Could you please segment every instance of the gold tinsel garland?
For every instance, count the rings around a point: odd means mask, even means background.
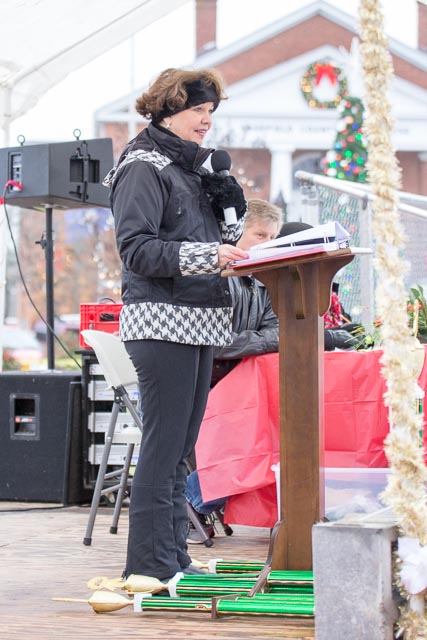
[[[382,322],[383,372],[387,385],[385,400],[389,410],[391,428],[385,443],[385,449],[391,470],[389,481],[383,498],[396,514],[401,534],[418,539],[421,545],[427,545],[426,471],[419,436],[422,425],[422,417],[416,413],[414,391],[419,371],[414,364],[414,340],[407,325],[406,296],[403,278],[408,265],[401,257],[404,241],[404,232],[399,218],[396,191],[400,185],[400,173],[391,139],[393,120],[387,94],[393,71],[391,57],[387,49],[387,40],[383,32],[383,17],[379,0],[360,0],[360,33],[362,42],[360,52],[364,72],[366,113],[364,123],[364,131],[368,141],[368,173],[373,192],[377,197],[373,204],[373,231],[377,248],[375,262],[378,284],[376,297],[378,314]],[[402,589],[406,604],[402,609],[399,625],[407,640],[427,637],[427,619],[411,608],[411,597]]]

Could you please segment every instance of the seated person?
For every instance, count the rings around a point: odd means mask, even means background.
[[[339,284],[333,281],[332,286],[330,305],[328,310],[324,316],[324,322],[325,328],[331,329],[339,327],[343,325],[344,323],[349,321],[349,318],[345,316],[343,308],[338,295],[339,289]]]
[[[278,320],[272,308],[270,298],[267,290],[263,283],[250,276],[229,277],[229,282],[233,303],[232,344],[214,351],[214,363],[211,383],[212,387],[230,371],[245,356],[274,352],[278,350]],[[237,247],[247,250],[248,248],[275,238],[278,234],[283,222],[283,214],[282,210],[266,201],[258,199],[249,199],[245,223],[241,237],[237,243]]]
[[[351,316],[345,311],[339,298],[339,285],[336,281],[332,283],[331,302],[330,306],[324,317],[325,332],[324,347],[326,351],[330,351],[336,348],[345,350],[350,349],[363,349],[372,348],[373,344],[373,340],[370,336],[366,335],[365,328],[359,323],[352,322]]]

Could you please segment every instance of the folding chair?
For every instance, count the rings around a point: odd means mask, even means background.
[[[102,496],[112,493],[118,490],[110,533],[117,533],[117,527],[125,494],[129,479],[129,470],[135,445],[140,441],[143,427],[142,421],[127,393],[126,386],[137,383],[137,374],[133,365],[121,340],[112,334],[95,330],[83,330],[81,333],[86,343],[92,347],[96,356],[108,386],[114,393],[114,402],[92,500],[87,527],[83,542],[87,547],[91,545],[93,529],[100,500]],[[120,435],[120,442],[124,442],[124,437],[128,438],[128,445],[124,464],[122,469],[106,473],[112,443],[116,440],[114,434],[118,415],[122,406],[127,408],[139,430],[136,435],[134,431],[128,437],[123,431]],[[191,505],[187,502],[188,515],[202,539],[205,546],[213,546],[213,541],[206,534],[204,529]],[[215,512],[215,516],[221,523],[227,536],[232,534],[232,529],[224,524],[221,512]],[[116,477],[120,478],[119,483],[112,486],[104,487],[105,481]]]
[[[92,500],[87,527],[83,543],[87,546],[91,545],[92,533],[101,496],[107,495],[117,491],[117,494],[110,533],[117,533],[117,527],[124,498],[129,479],[129,470],[135,445],[140,442],[143,425],[140,416],[136,410],[126,390],[127,386],[137,383],[137,374],[123,344],[119,338],[105,332],[93,330],[83,330],[81,333],[86,343],[92,347],[108,386],[114,393],[114,402],[107,432],[103,451]],[[106,473],[112,442],[128,443],[123,468]],[[118,439],[114,434],[118,416],[120,411],[124,406],[129,411],[137,428],[129,427],[122,432]],[[113,478],[119,478],[118,484],[111,485],[104,488],[105,481]]]

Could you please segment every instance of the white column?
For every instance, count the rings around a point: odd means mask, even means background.
[[[290,146],[281,145],[279,146],[269,147],[272,155],[271,166],[270,199],[273,203],[281,192],[286,203],[289,204],[292,200],[292,154],[295,148]]]

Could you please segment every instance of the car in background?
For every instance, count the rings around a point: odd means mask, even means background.
[[[80,314],[76,313],[71,313],[69,314],[62,314],[58,316],[55,316],[54,325],[56,335],[62,339],[64,336],[66,341],[74,342],[78,347],[80,326]],[[47,339],[47,328],[45,323],[41,320],[37,320],[34,325],[34,330],[36,338],[43,344],[45,344]]]
[[[0,334],[0,340],[3,350],[3,370],[33,370],[46,369],[45,354],[45,350],[43,346],[36,338],[34,333],[30,330],[12,325],[3,325]]]

